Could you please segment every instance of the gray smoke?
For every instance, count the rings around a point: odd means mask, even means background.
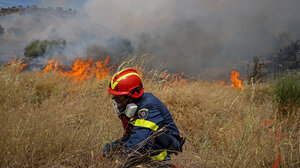
[[[6,57],[14,52],[22,52],[26,44],[34,39],[53,39],[62,38],[71,43],[63,53],[70,59],[91,55],[87,51],[96,52],[103,49],[104,53],[112,53],[119,56],[127,50],[138,54],[147,53],[154,58],[154,62],[167,65],[165,67],[171,71],[183,72],[187,75],[221,75],[234,69],[246,73],[246,64],[251,62],[253,55],[267,53],[274,49],[274,42],[282,32],[289,32],[292,38],[300,39],[300,17],[298,17],[300,0],[185,0],[161,0],[157,1],[149,0],[88,0],[84,6],[83,14],[67,18],[56,15],[45,14],[40,16],[32,14],[21,16],[11,16],[0,17],[0,24],[7,30],[0,40],[0,58]],[[44,6],[53,6],[58,5],[73,6],[72,1],[65,0],[63,1],[42,1]],[[4,43],[3,39],[11,39]]]
[[[85,58],[90,57],[99,59],[103,59],[110,55],[110,53],[119,54],[124,51],[117,50],[120,48],[114,48],[114,46],[123,44],[123,40],[119,35],[117,36],[111,31],[107,29],[102,25],[92,21],[90,17],[83,13],[80,13],[71,9],[67,9],[59,7],[57,8],[43,8],[32,7],[26,8],[25,12],[21,12],[0,17],[0,25],[2,25],[5,33],[0,36],[0,63],[7,62],[14,58],[13,55],[20,57],[24,57],[24,48],[33,41],[37,39],[41,40],[66,40],[67,44],[63,50],[49,47],[44,55],[33,60],[34,64],[46,64],[48,60],[55,58],[64,63],[71,63],[76,58]]]
[[[149,53],[154,56],[157,62],[163,62],[170,69],[188,74],[196,75],[213,70],[218,70],[222,72],[237,69],[245,72],[246,63],[252,60],[252,56],[256,54],[261,54],[273,49],[273,42],[281,32],[291,32],[292,36],[299,39],[300,25],[299,8],[300,4],[300,0],[194,0],[162,0],[158,1],[144,0],[136,0],[124,1],[112,0],[108,1],[102,0],[90,0],[86,6],[86,11],[96,22],[101,23],[110,29],[138,43],[138,51]]]

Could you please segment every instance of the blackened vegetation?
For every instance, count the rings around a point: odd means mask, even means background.
[[[287,70],[295,72],[300,70],[300,40],[295,40],[297,41],[292,41],[286,46],[282,48],[270,57],[268,58],[269,62],[269,66],[268,67],[270,71],[277,72],[282,72]]]
[[[110,48],[108,48],[111,54],[112,55],[116,55],[116,56],[132,54],[134,50],[134,46],[133,48],[131,41],[125,38],[119,37],[115,38],[112,38],[107,42],[109,47]]]
[[[127,39],[122,37],[117,37],[119,38],[112,38],[107,41],[107,45],[105,46],[97,44],[95,44],[88,46],[85,50],[84,54],[86,59],[92,59],[95,61],[100,61],[105,60],[109,55],[110,59],[108,66],[109,65],[115,65],[120,63],[120,57],[123,56],[128,56],[133,54],[134,50],[134,48],[130,40]]]
[[[86,55],[89,60],[90,58],[96,61],[100,60],[100,61],[105,59],[106,57],[110,55],[109,51],[104,47],[99,45],[93,45],[89,47],[86,50]]]
[[[256,82],[261,82],[264,76],[265,77],[266,75],[265,68],[267,68],[267,64],[266,63],[260,62],[259,57],[260,56],[257,55],[253,56],[253,65],[248,65],[248,79],[250,79],[250,81],[255,83]]]
[[[123,56],[128,56],[133,54],[134,48],[130,40],[129,40],[125,38],[119,37],[117,38],[110,38],[112,39],[108,40],[107,45],[106,47],[99,45],[95,44],[88,47],[87,48],[85,52],[86,58],[88,59],[92,58],[94,61],[98,61],[105,60],[108,55],[110,58],[109,65],[115,65],[120,63],[120,57]]]
[[[275,73],[276,74],[281,74],[287,72],[296,73],[300,72],[300,40],[292,40],[277,50],[273,51],[272,53],[267,56],[259,56],[257,55],[253,56],[253,63],[252,65],[248,65],[248,80],[252,82],[260,82],[267,78],[273,78]]]

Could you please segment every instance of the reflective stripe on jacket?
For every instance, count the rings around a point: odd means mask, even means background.
[[[130,122],[131,126],[132,126],[132,130],[126,143],[125,146],[129,148],[134,148],[141,145],[150,146],[152,146],[154,142],[152,141],[148,142],[148,140],[146,145],[144,144],[146,139],[150,137],[154,132],[161,128],[163,128],[167,130],[170,135],[175,136],[179,136],[179,132],[169,111],[163,103],[151,93],[144,93],[141,98],[140,102],[136,105],[138,105],[137,115],[140,117],[134,121]],[[145,116],[142,116],[138,115],[138,111],[143,110],[145,109]]]

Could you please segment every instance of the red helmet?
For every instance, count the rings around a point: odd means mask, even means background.
[[[124,69],[120,71],[113,76],[111,81],[109,85],[108,91],[110,94],[117,95],[126,95],[130,96],[134,98],[138,98],[142,96],[143,92],[143,87],[141,78],[138,74],[136,70],[131,68],[127,68],[129,69]]]

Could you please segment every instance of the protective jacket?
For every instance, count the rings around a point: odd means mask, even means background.
[[[179,132],[169,111],[163,103],[151,93],[144,93],[141,97],[136,103],[138,107],[135,117],[130,120],[127,118],[126,120],[121,117],[125,129],[127,128],[126,134],[124,134],[126,137],[125,147],[131,151],[137,149],[138,146],[139,152],[142,150],[157,149],[167,149],[171,150],[180,151],[181,146],[179,140]]]

